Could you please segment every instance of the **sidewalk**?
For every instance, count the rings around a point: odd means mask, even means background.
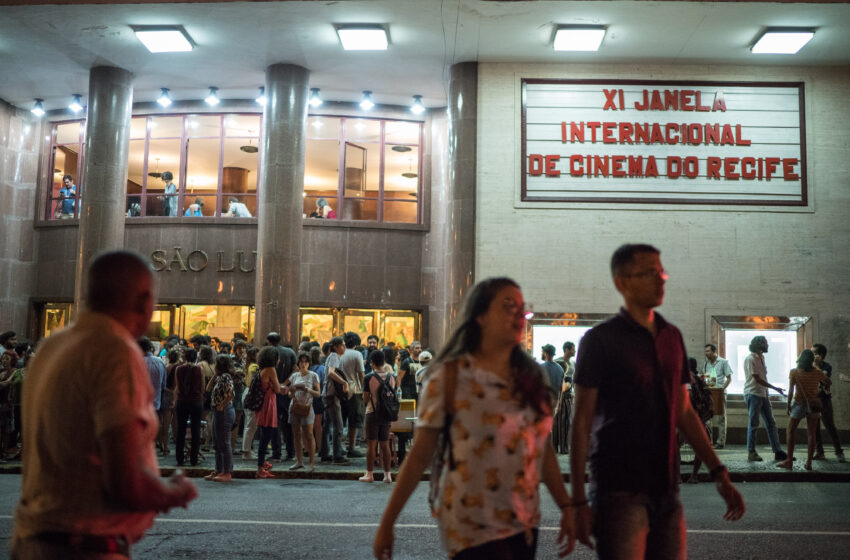
[[[803,467],[805,460],[805,448],[795,450],[796,461],[792,470],[778,468],[767,445],[758,450],[764,461],[760,462],[748,462],[746,445],[730,445],[716,453],[728,468],[734,482],[850,482],[850,463],[839,463],[832,452],[828,449],[825,461],[813,461],[813,471],[805,471]],[[303,479],[355,480],[365,472],[366,458],[353,458],[348,466],[320,462],[317,456],[315,472],[309,474],[306,469],[294,471],[287,470],[295,461],[273,462],[272,472],[276,479]],[[257,467],[256,460],[244,460],[239,456],[234,456],[234,478],[253,478]],[[214,467],[214,451],[203,452],[204,458],[198,467],[183,467],[189,477],[200,477],[209,473]],[[159,459],[162,474],[168,476],[176,469],[173,446],[170,455]],[[0,474],[19,474],[21,470],[20,462],[10,462],[0,465]],[[558,460],[566,482],[570,480],[569,455],[559,455]],[[684,481],[689,477],[692,467],[688,464],[681,464],[681,470]],[[703,465],[698,476],[701,482],[708,482],[707,470]],[[686,447],[683,451],[683,460],[688,459],[688,451]],[[381,469],[375,469],[376,478],[381,477]],[[365,454],[365,448],[358,449]],[[422,480],[428,480],[426,474]]]

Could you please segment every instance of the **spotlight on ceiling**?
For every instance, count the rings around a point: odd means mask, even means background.
[[[38,117],[42,117],[45,113],[43,105],[43,99],[36,98],[33,108],[31,109],[31,113]]]
[[[77,94],[72,94],[72,101],[68,107],[73,113],[80,113],[83,109],[81,95]]]
[[[311,88],[310,92],[311,91],[308,102],[310,106],[315,108],[321,106],[323,103],[323,101],[319,95],[320,88]]]
[[[219,104],[220,100],[218,93],[218,87],[210,87],[208,96],[204,100],[208,105],[213,106]]]
[[[607,29],[605,26],[591,26],[563,25],[557,27],[553,43],[554,50],[559,51],[598,51]]]
[[[257,103],[262,106],[265,107],[265,106],[267,102],[267,98],[264,91],[264,87],[262,85],[259,89],[259,93],[257,97],[255,99],[256,103]]]
[[[422,95],[414,95],[413,97],[414,101],[410,109],[411,112],[417,115],[422,114],[426,109],[422,102]]]
[[[356,25],[337,25],[336,28],[337,33],[344,50],[387,50],[389,42],[387,30],[383,26],[374,24]]]
[[[362,99],[359,104],[360,108],[367,111],[372,109],[375,105],[371,98],[372,91],[365,90],[367,91],[363,91],[363,95]]]
[[[139,25],[137,26],[131,26],[137,37],[151,53],[180,52],[187,52],[192,50],[194,46],[194,42],[185,30],[182,25]]]
[[[768,28],[760,35],[752,46],[751,51],[756,54],[795,54],[813,38],[815,30],[810,28]]]
[[[165,107],[169,107],[172,103],[169,92],[170,90],[167,88],[161,88],[161,93],[156,101],[160,106]]]

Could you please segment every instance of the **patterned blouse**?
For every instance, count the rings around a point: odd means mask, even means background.
[[[234,385],[231,375],[224,373],[217,377],[213,387],[212,396],[212,407],[218,410],[222,410],[233,398],[234,394]]]
[[[494,374],[477,366],[470,356],[460,360],[455,395],[455,416],[450,431],[456,468],[450,470],[447,462],[440,479],[439,507],[435,513],[440,525],[444,542],[450,558],[467,548],[532,530],[540,521],[538,486],[541,481],[544,452],[552,426],[552,417],[548,415],[539,418],[531,408],[522,408],[505,381]],[[444,378],[442,366],[430,373],[420,396],[417,427],[441,429],[445,421],[444,398]]]

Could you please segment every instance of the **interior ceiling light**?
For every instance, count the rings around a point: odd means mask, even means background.
[[[382,25],[366,24],[368,25],[344,25],[336,26],[337,33],[344,50],[387,50],[389,42],[387,31]]]
[[[310,106],[315,108],[320,106],[323,104],[323,100],[320,98],[319,94],[320,88],[311,88],[310,93],[309,101],[308,102]]]
[[[169,92],[170,90],[167,88],[161,88],[161,93],[156,101],[160,106],[165,107],[169,107],[172,103]]]
[[[192,50],[194,46],[194,42],[185,30],[182,25],[143,25],[141,26],[131,26],[137,37],[151,53],[178,52],[187,52]]]
[[[72,112],[77,113],[81,112],[83,109],[81,95],[77,94],[72,94],[72,101],[68,107]]]
[[[403,172],[401,175],[406,178],[411,179],[418,177],[417,173],[412,171],[412,164],[413,158],[409,158],[409,168],[408,172]]]
[[[751,48],[752,52],[758,54],[795,54],[813,38],[815,30],[807,28],[769,28],[760,35]]]
[[[249,138],[249,144],[240,146],[240,150],[244,152],[254,154],[258,152],[258,147],[252,144],[252,138]],[[252,131],[250,129],[248,132],[250,137],[252,135]]]
[[[411,151],[411,148],[407,146],[401,145],[394,145],[396,146],[392,146],[391,150],[402,153],[409,152]]]
[[[161,158],[155,158],[155,171],[151,172],[148,173],[148,176],[155,178],[160,178],[162,175],[162,173],[158,171],[158,163],[160,159]]]
[[[606,26],[582,26],[564,25],[557,28],[554,39],[553,46],[555,51],[598,51],[606,31]]]
[[[220,100],[218,93],[218,87],[210,87],[208,96],[204,100],[208,105],[213,106],[219,104]]]
[[[359,104],[360,108],[367,111],[373,108],[375,104],[374,103],[371,98],[371,91],[365,90],[367,91],[363,91],[363,98]]]
[[[426,109],[423,104],[421,95],[414,95],[413,97],[414,101],[410,109],[411,112],[417,115],[422,114]]]
[[[35,103],[32,109],[31,108],[31,113],[38,117],[44,116],[45,112],[43,105],[43,99],[35,98]]]
[[[265,107],[267,100],[267,98],[264,92],[264,88],[262,85],[259,89],[259,94],[255,99],[256,102],[260,105],[264,107]]]

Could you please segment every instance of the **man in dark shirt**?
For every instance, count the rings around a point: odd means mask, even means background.
[[[819,386],[818,398],[821,402],[822,408],[822,413],[816,429],[816,442],[817,450],[816,454],[813,458],[816,460],[825,460],[823,443],[820,428],[821,421],[829,434],[833,444],[836,456],[841,463],[846,462],[841,445],[837,429],[834,420],[834,414],[831,396],[830,386],[821,384]],[[832,377],[832,367],[829,363],[824,361],[827,353],[827,348],[822,344],[813,344],[812,349],[815,356],[815,366],[821,369],[827,377]]]
[[[572,438],[571,472],[584,472],[590,443],[590,505],[586,497],[583,477],[574,477],[572,484],[577,536],[581,543],[591,546],[591,531],[600,558],[618,558],[679,559],[685,554],[685,524],[678,493],[679,471],[676,435],[677,427],[691,444],[696,454],[707,466],[720,494],[727,503],[726,520],[738,520],[745,512],[743,499],[731,483],[726,469],[716,456],[700,420],[691,407],[687,390],[688,376],[686,352],[680,331],[653,310],[662,303],[667,275],[662,266],[659,251],[652,246],[628,244],[617,249],[611,259],[611,270],[615,285],[625,301],[619,314],[590,330],[583,338],[574,379],[576,390]]]
[[[272,440],[272,459],[281,460],[282,452],[282,446],[281,439],[285,443],[287,459],[293,459],[295,451],[291,426],[289,422],[289,407],[290,399],[287,392],[283,391],[277,395],[278,433]],[[277,365],[276,370],[278,381],[282,384],[287,381],[294,371],[296,359],[294,349],[281,345],[281,336],[276,332],[272,332],[267,335],[267,343],[276,347],[280,359]]]

